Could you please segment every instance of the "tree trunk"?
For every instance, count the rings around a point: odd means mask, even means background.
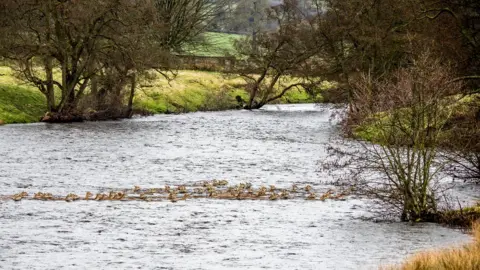
[[[53,69],[52,58],[50,57],[46,57],[45,62],[45,68],[47,85],[46,86],[46,91],[45,95],[47,100],[47,108],[48,112],[56,112],[57,108],[55,106],[55,97],[53,79]]]
[[[131,77],[131,85],[129,98],[127,107],[127,111],[125,117],[129,118],[132,117],[133,109],[133,101],[135,93],[136,83],[136,74],[134,73]]]

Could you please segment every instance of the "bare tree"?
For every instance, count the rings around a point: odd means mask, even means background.
[[[214,2],[205,0],[189,1],[149,1],[112,0],[98,1],[89,0],[81,1],[67,0],[63,1],[49,0],[44,1],[30,0],[2,0],[2,18],[0,22],[1,41],[0,48],[1,55],[8,59],[11,66],[22,79],[36,86],[46,96],[49,115],[43,120],[50,121],[68,121],[84,119],[84,113],[78,104],[89,104],[83,98],[95,96],[99,101],[97,106],[87,108],[97,110],[106,110],[106,117],[119,117],[131,115],[133,99],[136,86],[136,80],[142,72],[152,68],[161,72],[171,69],[172,52],[181,49],[182,44],[191,41],[206,28],[210,19],[221,6],[221,1]],[[127,111],[121,108],[127,102]]]
[[[348,184],[355,186],[358,191],[382,202],[392,211],[399,214],[402,221],[432,221],[436,218],[438,203],[441,198],[443,186],[440,181],[440,173],[448,161],[440,159],[438,154],[443,132],[452,111],[451,105],[456,101],[449,95],[460,90],[462,86],[460,83],[452,83],[453,74],[450,68],[427,53],[423,53],[418,57],[412,59],[412,65],[395,71],[388,80],[376,81],[368,74],[363,74],[354,86],[355,95],[358,100],[364,100],[359,106],[365,105],[361,111],[370,111],[369,127],[370,136],[375,139],[376,143],[365,142],[363,149],[350,154],[349,159],[345,164],[354,168],[356,178]],[[364,92],[370,92],[372,87],[376,87],[379,93],[374,101],[362,99],[369,96]]]
[[[200,35],[205,32],[215,19],[229,8],[229,4],[232,0],[218,0],[214,1],[206,0],[153,0],[156,11],[156,18],[164,28],[161,34],[163,45],[176,51],[181,51],[184,44],[191,44],[197,42]]]
[[[249,97],[244,109],[257,109],[280,98],[289,91],[300,88],[312,93],[321,80],[316,74],[319,67],[316,58],[322,50],[322,46],[313,34],[314,27],[298,6],[298,0],[289,0],[268,10],[268,19],[277,27],[273,30],[268,30],[258,33],[254,43],[251,36],[237,42],[236,47],[245,65],[239,74],[246,80]]]

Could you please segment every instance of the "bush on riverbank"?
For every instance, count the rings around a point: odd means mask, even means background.
[[[480,202],[478,202],[476,206],[466,207],[456,210],[449,210],[439,213],[437,222],[444,224],[451,226],[468,227],[473,223],[479,221],[480,223]]]
[[[480,269],[480,223],[476,223],[473,228],[474,242],[463,247],[454,249],[447,249],[440,251],[436,251],[421,253],[412,257],[400,266],[391,268],[389,269],[414,270],[434,270],[432,269],[440,270],[444,269],[457,270],[473,270]]]

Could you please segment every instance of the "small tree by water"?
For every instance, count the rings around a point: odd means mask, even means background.
[[[440,182],[440,173],[446,163],[438,158],[439,148],[442,137],[442,132],[452,111],[451,105],[455,100],[449,95],[459,90],[460,84],[451,82],[453,76],[448,66],[442,64],[439,60],[433,59],[427,52],[412,60],[412,66],[395,71],[389,79],[382,81],[374,80],[367,74],[363,74],[360,79],[354,86],[354,91],[357,102],[358,113],[368,116],[362,131],[365,138],[369,137],[372,142],[365,142],[363,149],[352,152],[347,157],[345,151],[335,151],[350,159],[342,165],[355,169],[356,178],[348,183],[356,188],[358,192],[383,202],[389,209],[399,214],[402,221],[431,221],[435,219],[444,186]],[[373,101],[366,98],[374,89],[378,94]],[[334,163],[338,166],[343,164]]]

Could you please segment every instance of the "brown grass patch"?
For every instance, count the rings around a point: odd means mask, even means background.
[[[415,255],[399,266],[389,268],[387,269],[416,270],[467,270],[476,270],[480,269],[480,222],[473,225],[473,230],[474,242],[459,248],[452,248],[439,251],[426,252]]]

